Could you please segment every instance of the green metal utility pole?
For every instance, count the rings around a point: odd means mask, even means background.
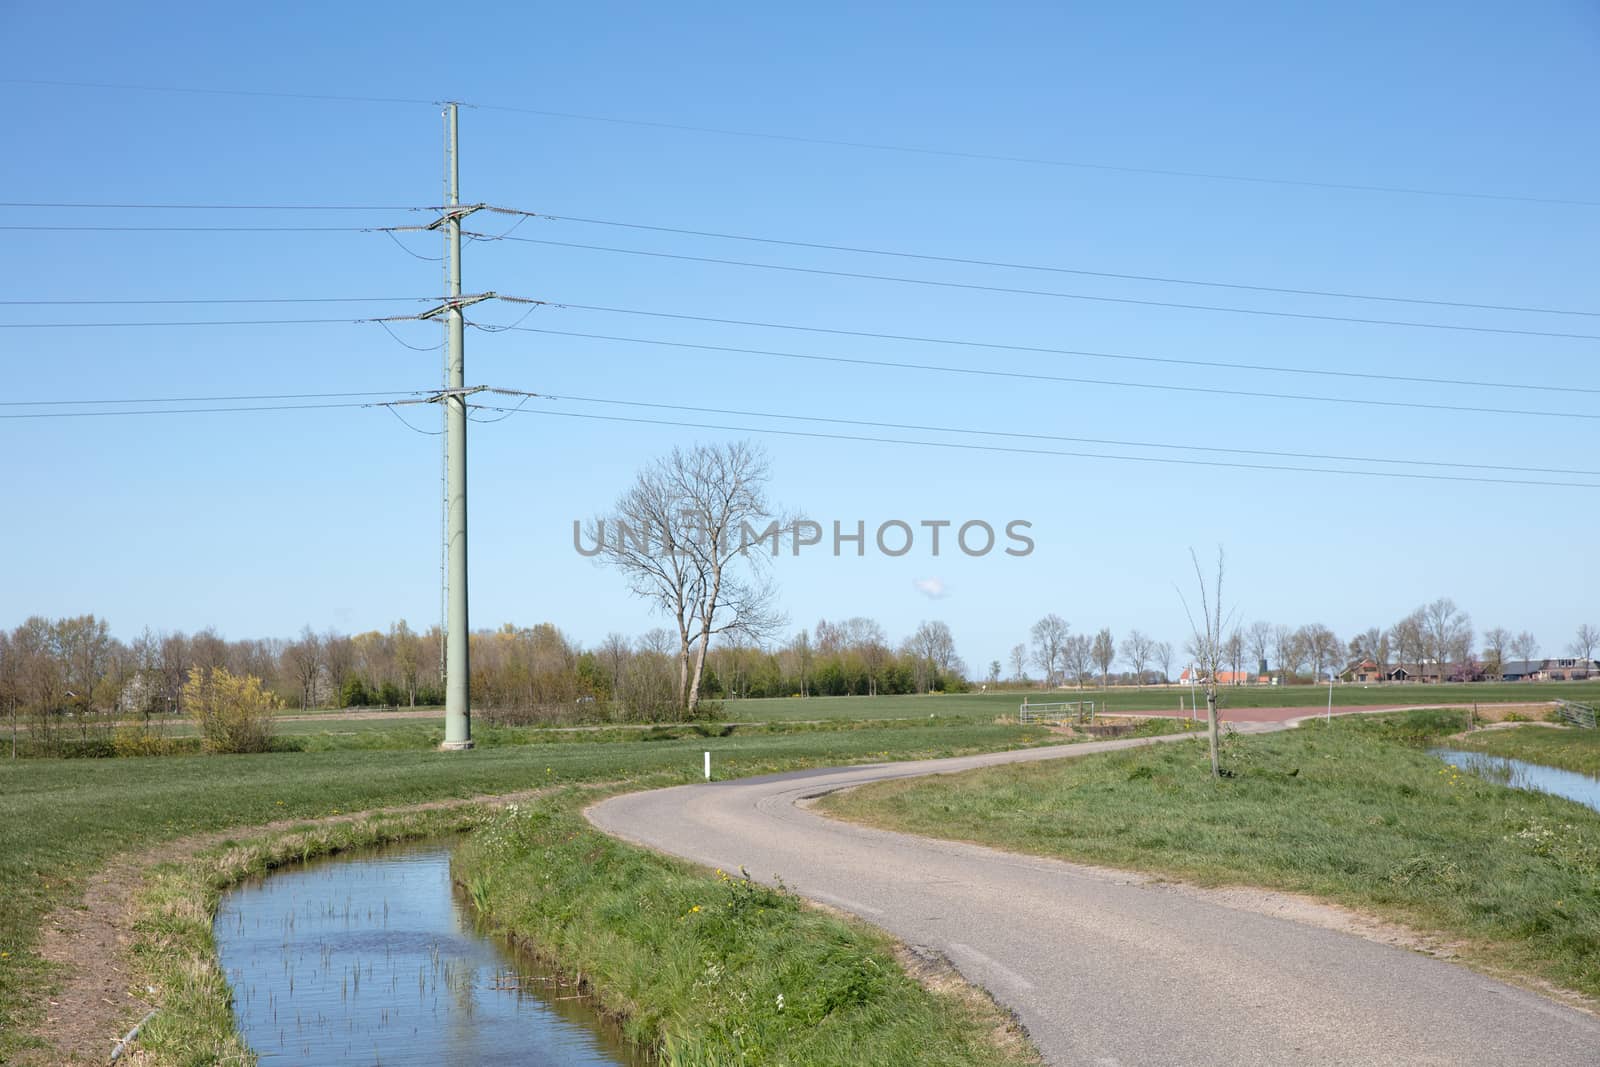
[[[467,397],[488,388],[464,386],[464,308],[498,296],[493,291],[463,296],[461,264],[462,219],[486,206],[482,204],[461,205],[459,195],[458,133],[458,106],[447,102],[444,113],[446,128],[446,202],[441,216],[420,230],[442,230],[445,236],[446,292],[442,304],[416,316],[399,317],[422,320],[442,319],[446,327],[445,386],[426,400],[405,400],[397,403],[435,402],[443,405],[445,488],[443,503],[443,553],[444,647],[442,655],[446,696],[445,750],[455,751],[473,748],[471,733],[468,591],[467,446]],[[516,395],[515,391],[496,390]]]
[[[444,409],[446,457],[446,537],[448,602],[446,648],[446,716],[444,750],[463,750],[473,748],[471,733],[468,594],[468,567],[466,395],[464,381],[464,322],[461,300],[461,216],[459,205],[458,107],[454,102],[446,105],[448,202],[445,211],[448,276],[445,311],[446,326],[445,391],[440,399]]]

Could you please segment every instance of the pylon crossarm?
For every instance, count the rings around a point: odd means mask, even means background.
[[[450,298],[438,306],[416,316],[419,321],[434,318],[453,310],[461,310],[465,308],[484,301],[497,298],[497,294],[491,291],[483,293]]]
[[[453,221],[457,222],[478,211],[486,209],[488,205],[482,204],[474,204],[470,205],[453,205],[440,209],[443,213],[440,218],[420,228],[426,230],[435,230]]]

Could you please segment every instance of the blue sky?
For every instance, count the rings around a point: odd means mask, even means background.
[[[9,9],[10,78],[466,101],[664,123],[1144,168],[1600,201],[1593,62],[1600,15],[1577,3],[1292,5],[814,4],[790,13],[755,5],[480,5],[446,17],[422,4],[41,8]],[[824,521],[1029,520],[1038,548],[1027,558],[808,554],[780,565],[783,603],[796,625],[863,613],[900,637],[925,618],[944,618],[974,668],[1004,655],[1041,613],[1181,641],[1188,548],[1226,547],[1240,617],[1329,624],[1343,637],[1448,594],[1485,626],[1533,630],[1553,653],[1596,609],[1596,490],[1272,472],[751,435],[771,451],[775,500]],[[1111,272],[1593,311],[1600,207],[1324,189],[870,150],[478,109],[462,111],[463,198],[559,215]],[[11,506],[0,540],[8,571],[0,620],[95,611],[120,632],[213,625],[234,638],[438,617],[438,439],[409,431],[384,409],[0,421]],[[1005,432],[1498,465],[1600,469],[1594,421],[1277,400],[852,366],[525,333],[469,333],[468,381],[545,393]],[[1595,388],[1595,341],[1232,314],[906,285],[504,242],[468,246],[465,285],[565,303],[1064,349],[1373,373]],[[11,201],[426,205],[440,198],[440,122],[436,107],[6,84],[11,144],[0,177]],[[657,624],[620,581],[572,552],[571,521],[606,507],[640,465],[674,445],[738,434],[523,414],[471,430],[473,624],[551,620],[585,643]],[[404,349],[373,325],[0,330],[14,401],[426,389],[439,381],[438,354]],[[439,268],[369,233],[66,232],[11,231],[0,273],[11,300],[436,296]],[[1596,395],[1247,372],[867,339],[546,307],[523,323],[552,330],[1154,384],[1596,414]],[[1597,335],[1597,320],[1271,294],[911,261],[533,219],[516,236],[1085,295]],[[3,210],[0,225],[375,226],[423,221],[406,213]],[[5,307],[11,323],[374,317],[410,304]],[[569,400],[534,410],[685,419]],[[1019,446],[1153,455],[1149,450],[1020,440]],[[479,320],[510,323],[522,309],[484,306]],[[437,330],[406,325],[403,339],[429,346]],[[408,248],[436,256],[436,240],[406,237]]]

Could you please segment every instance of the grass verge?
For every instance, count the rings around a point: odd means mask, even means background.
[[[1600,730],[1530,726],[1510,729],[1477,732],[1449,742],[1454,747],[1556,767],[1593,776],[1600,776]]]
[[[356,750],[228,756],[177,756],[96,760],[23,760],[0,765],[0,950],[0,1064],[42,1051],[33,1033],[60,975],[39,954],[40,926],[53,910],[79,901],[87,876],[119,853],[135,852],[199,833],[447,799],[456,799],[578,782],[655,780],[669,785],[699,778],[702,751],[711,750],[716,775],[728,777],[864,761],[928,758],[1060,741],[1043,730],[937,719],[928,723],[834,730],[777,728],[708,738],[691,731],[650,741],[635,733],[587,742],[561,738],[453,754],[424,750]]]
[[[1084,862],[1151,871],[1204,885],[1250,885],[1307,894],[1368,912],[1449,941],[1458,956],[1496,974],[1522,976],[1600,998],[1600,814],[1562,799],[1504,788],[1447,767],[1419,747],[1465,728],[1465,713],[1436,711],[1307,723],[1296,731],[1227,740],[1223,762],[1236,776],[1213,781],[1201,746],[1155,746],[1081,759],[993,768],[952,776],[875,784],[823,800],[829,813],[887,828]]]
[[[858,923],[803,905],[793,894],[720,871],[714,873],[617,841],[589,827],[579,808],[594,795],[571,791],[506,810],[460,847],[451,867],[482,913],[507,932],[581,977],[603,1008],[620,1016],[630,1039],[656,1050],[667,1067],[731,1064],[833,1067],[844,1062],[883,1065],[1017,1065],[1039,1062],[1018,1030],[988,1000],[925,988],[901,969],[892,939]]]

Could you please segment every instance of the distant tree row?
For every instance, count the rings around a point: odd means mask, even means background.
[[[349,707],[411,707],[441,703],[439,629],[416,632],[401,620],[388,628],[349,635],[305,629],[295,638],[228,640],[209,628],[194,634],[145,632],[128,644],[113,637],[105,620],[91,615],[60,619],[32,617],[10,631],[0,631],[0,708],[16,735],[22,726],[33,747],[107,737],[117,723],[153,723],[191,714],[191,672],[208,677],[219,667],[238,679],[259,678],[265,696],[288,708]],[[473,709],[491,721],[525,721],[553,717],[601,717],[652,721],[680,719],[689,714],[682,701],[679,637],[661,628],[634,639],[613,632],[594,649],[584,649],[551,623],[528,627],[504,626],[471,634]],[[931,692],[964,689],[966,672],[946,623],[929,621],[895,645],[872,619],[854,618],[833,624],[825,620],[772,648],[732,639],[709,650],[699,687],[710,698]]]
[[[1537,661],[1541,646],[1531,633],[1495,628],[1483,633],[1481,651],[1475,652],[1472,619],[1449,598],[1440,598],[1416,609],[1391,626],[1368,628],[1344,642],[1327,626],[1316,622],[1297,627],[1260,621],[1227,630],[1218,650],[1219,675],[1232,685],[1275,679],[1281,684],[1322,680],[1348,673],[1364,662],[1372,664],[1377,677],[1386,678],[1399,667],[1414,681],[1468,681],[1500,679],[1504,665],[1516,661]],[[1119,643],[1108,628],[1075,634],[1066,620],[1051,612],[1031,627],[1028,640],[1014,645],[1009,654],[1010,680],[1017,684],[1034,684],[1028,669],[1036,668],[1043,687],[1121,684],[1162,684],[1172,682],[1190,665],[1211,662],[1201,637],[1190,636],[1178,657],[1172,645],[1132,629]],[[1600,628],[1586,623],[1578,628],[1569,653],[1580,661],[1592,661],[1600,643]],[[990,663],[990,681],[999,681],[1003,666],[997,661]],[[1117,674],[1111,668],[1119,663],[1128,669]]]
[[[1103,687],[1113,681],[1130,681],[1138,685],[1164,682],[1170,677],[1174,652],[1170,644],[1153,640],[1138,630],[1130,631],[1120,647],[1109,628],[1103,628],[1093,634],[1072,632],[1069,622],[1053,612],[1038,620],[1030,630],[1029,642],[1014,645],[1009,656],[1012,682],[1029,684],[1028,667],[1038,667],[1046,688],[1073,683],[1080,689],[1096,681]],[[1128,674],[1113,676],[1112,667],[1119,662],[1125,662],[1131,670]],[[991,679],[998,680],[1000,663],[991,663]]]
[[[938,620],[922,622],[908,638],[892,644],[881,626],[871,619],[855,617],[836,622],[820,620],[813,630],[801,630],[779,646],[770,649],[739,641],[724,644],[711,652],[711,682],[714,694],[726,697],[829,696],[900,694],[966,690],[967,667],[958,654],[948,625]]]

